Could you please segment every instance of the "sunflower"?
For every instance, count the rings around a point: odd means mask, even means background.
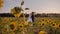
[[[51,23],[52,21],[52,19],[48,18],[47,23]]]
[[[0,9],[3,5],[3,0],[0,0]]]
[[[47,22],[48,18],[44,18],[46,17],[42,18],[41,17],[41,21]]]
[[[20,17],[21,15],[22,8],[17,7],[13,7],[15,8],[11,9],[11,13],[16,17]]]
[[[12,10],[11,8],[11,12],[12,14],[15,13],[14,7]]]
[[[44,18],[46,17],[42,18],[41,17],[41,22],[50,23],[54,22],[55,21],[49,18]]]
[[[47,32],[45,31],[40,31],[39,34],[47,34]]]
[[[60,24],[56,25],[59,27],[56,27],[60,29]]]
[[[21,15],[20,11],[18,14],[14,14],[15,17],[20,17]]]
[[[57,24],[56,23],[53,23],[52,22],[51,27],[56,29],[57,28]]]
[[[11,30],[13,31],[17,30],[17,23],[15,22],[11,22],[10,27]]]
[[[41,22],[41,26],[45,27],[44,26],[48,24],[44,22]]]
[[[19,26],[20,30],[24,30],[24,26],[23,23],[20,23]]]
[[[24,26],[21,22],[19,25],[20,28]]]
[[[29,22],[28,25],[29,26],[33,26],[33,23]]]
[[[51,21],[51,19],[47,18],[42,18],[41,21],[42,22],[46,24],[46,25],[50,23]]]
[[[28,22],[25,21],[24,25],[28,25]]]

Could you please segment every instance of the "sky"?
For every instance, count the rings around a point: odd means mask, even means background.
[[[23,9],[25,8],[29,8],[29,10],[27,12],[25,9],[25,13],[29,13],[33,11],[37,13],[60,13],[60,0],[24,0],[24,4]],[[4,3],[2,9],[0,9],[0,13],[10,13],[11,9],[15,7],[15,6],[19,6],[20,8],[20,4],[22,0],[4,0]]]

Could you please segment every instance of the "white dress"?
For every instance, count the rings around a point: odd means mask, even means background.
[[[27,20],[27,22],[32,22],[32,19],[30,14]]]

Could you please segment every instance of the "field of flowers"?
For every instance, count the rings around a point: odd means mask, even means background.
[[[22,17],[18,19],[14,17],[0,17],[0,34],[60,34],[60,17],[41,17],[35,18],[35,22],[33,23],[28,22],[30,23],[27,22],[23,22],[23,18]],[[26,17],[26,19],[27,19],[27,18]]]

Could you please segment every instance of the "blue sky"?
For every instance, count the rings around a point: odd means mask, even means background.
[[[60,13],[60,0],[24,0],[25,2],[23,8],[26,8],[27,7],[31,9],[28,11],[24,11],[27,13],[34,11],[34,12],[41,13]],[[22,0],[4,0],[4,4],[2,8],[1,10],[0,8],[0,13],[10,13],[10,11],[13,7],[18,6],[20,6],[20,4]]]

